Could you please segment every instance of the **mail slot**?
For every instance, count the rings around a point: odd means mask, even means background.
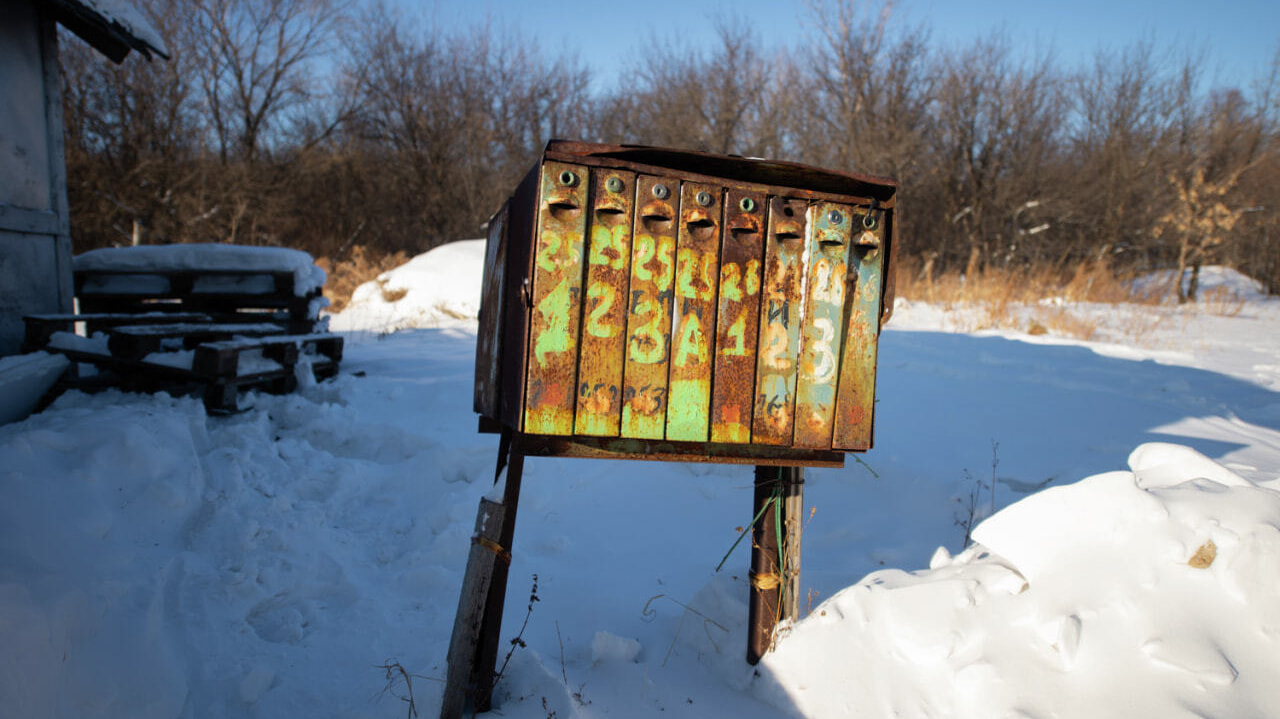
[[[484,430],[511,430],[533,454],[799,465],[840,465],[844,452],[869,450],[873,436],[877,345],[880,327],[892,307],[896,184],[893,180],[787,163],[658,148],[553,141],[489,224],[478,335],[474,406]]]

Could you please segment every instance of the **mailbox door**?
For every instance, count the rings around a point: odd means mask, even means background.
[[[636,177],[634,173],[616,170],[598,169],[593,172],[587,250],[588,257],[586,291],[578,372],[578,394],[574,433],[580,435],[617,437],[620,430],[627,309]]]
[[[799,351],[805,240],[807,233],[807,201],[775,197],[770,199],[762,287],[759,349],[752,437],[753,444],[789,445],[793,437],[793,420],[795,405],[796,368]]]
[[[751,439],[752,415],[754,402],[758,331],[760,319],[760,287],[767,213],[766,197],[763,191],[735,189],[727,191],[725,205],[725,230],[722,235],[720,273],[716,329],[715,363],[712,402],[711,442],[749,443]]]
[[[810,224],[808,274],[796,397],[794,447],[825,450],[831,447],[840,355],[844,330],[844,299],[853,220],[851,206],[821,201],[809,207]]]
[[[667,408],[668,370],[670,353],[671,321],[680,182],[678,178],[642,175],[637,178],[627,317],[627,335],[621,427],[621,436],[629,438],[663,439]]]
[[[577,352],[579,332],[588,172],[584,166],[545,162],[540,181],[535,257],[532,284],[530,331],[524,419],[524,433],[569,436],[573,431]]]
[[[881,307],[885,228],[888,222],[887,213],[872,209],[861,209],[852,252],[852,266],[849,278],[851,284],[844,354],[838,388],[833,447],[842,450],[864,451],[871,448],[879,329]]]
[[[682,187],[677,243],[674,326],[672,332],[672,352],[666,438],[675,441],[707,442],[710,422],[712,354],[715,338],[716,295],[719,271],[719,252],[722,218],[723,190],[717,186],[685,182]]]

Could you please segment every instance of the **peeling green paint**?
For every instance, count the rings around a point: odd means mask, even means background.
[[[532,359],[527,368],[524,431],[532,434],[569,435],[573,432],[577,347],[581,310],[583,267],[582,261],[586,222],[586,187],[589,177],[587,167],[548,162],[543,165],[540,187],[536,253],[532,281],[533,311],[531,315],[529,340]]]

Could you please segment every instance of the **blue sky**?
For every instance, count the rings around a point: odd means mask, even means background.
[[[1050,3],[1019,0],[900,0],[893,11],[899,23],[929,25],[936,45],[965,42],[1000,27],[1007,31],[1017,50],[1028,53],[1051,45],[1063,66],[1074,65],[1092,56],[1097,47],[1121,48],[1143,38],[1154,40],[1158,48],[1189,47],[1206,51],[1205,80],[1212,86],[1247,86],[1268,67],[1280,41],[1280,0],[1226,0],[1215,3],[1168,0],[1153,2],[1137,0],[1074,0]],[[423,19],[443,29],[484,21],[486,16],[537,37],[544,51],[571,50],[592,68],[598,87],[610,87],[627,61],[642,52],[651,38],[684,39],[691,43],[715,42],[711,21],[716,13],[736,13],[753,26],[764,44],[796,37],[809,19],[802,0],[500,0],[400,0],[408,15],[421,14]]]

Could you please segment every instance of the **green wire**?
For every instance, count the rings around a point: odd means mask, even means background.
[[[778,565],[780,596],[785,597],[786,593],[786,574],[784,567],[786,553],[783,541],[783,525],[785,521],[783,510],[782,488],[783,484],[783,469],[779,466],[774,494],[775,512],[775,529],[778,551]]]
[[[749,525],[744,529],[717,566],[715,571],[719,572],[729,557],[747,534],[751,531],[755,523],[758,522],[768,508],[768,501],[762,505],[760,510]]]
[[[775,511],[775,532],[778,543],[780,564],[780,585],[784,593],[786,588],[786,577],[785,572],[781,571],[781,561],[784,557],[783,536],[783,499],[782,495],[783,469],[779,466],[772,497],[764,503],[749,525],[743,530],[717,566],[715,571],[719,572],[742,540],[762,517],[772,504]]]

